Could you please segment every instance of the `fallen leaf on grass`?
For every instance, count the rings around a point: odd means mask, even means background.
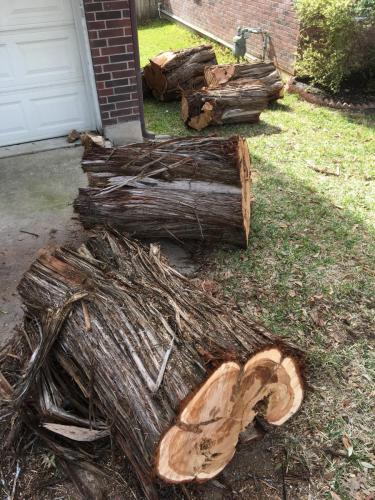
[[[373,464],[366,462],[361,461],[360,464],[366,469],[374,469],[375,467]]]
[[[349,487],[350,491],[351,498],[358,498],[357,493],[362,489],[363,483],[361,478],[354,476],[356,477],[352,477],[346,481],[347,486]]]
[[[313,301],[318,301],[324,298],[324,296],[322,295],[314,295],[312,298],[315,300]]]
[[[332,481],[334,478],[336,474],[336,472],[334,471],[329,471],[324,474],[324,479],[327,481]]]
[[[201,287],[205,293],[207,293],[211,295],[213,295],[218,292],[219,287],[217,283],[215,281],[206,279],[201,282]]]
[[[333,500],[342,500],[340,496],[334,492],[332,491],[330,491],[331,496]]]
[[[345,434],[344,434],[342,438],[342,443],[343,441],[344,446],[347,451],[349,458],[353,453],[353,446],[351,441],[349,437]]]
[[[229,270],[227,270],[224,274],[224,276],[223,274],[224,279],[229,279],[233,277],[234,276],[233,272],[232,272]]]
[[[315,310],[310,312],[310,315],[313,321],[317,326],[321,327],[325,326],[325,322],[321,316],[320,316],[319,312]]]

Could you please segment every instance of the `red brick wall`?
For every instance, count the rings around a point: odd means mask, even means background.
[[[299,33],[299,24],[293,6],[293,0],[164,0],[163,5],[164,9],[190,23],[211,33],[231,44],[236,32],[236,27],[240,25],[246,27],[260,27],[268,31],[271,36],[271,44],[269,56],[277,66],[289,73],[293,73]],[[247,44],[249,54],[261,56],[261,37],[252,35]]]
[[[136,75],[129,0],[84,0],[85,11],[93,64],[103,126],[114,125],[123,122],[135,121],[140,119],[140,105],[136,82]]]

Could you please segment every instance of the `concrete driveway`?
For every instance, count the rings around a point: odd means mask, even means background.
[[[0,346],[8,339],[17,323],[22,320],[22,309],[16,290],[18,282],[35,258],[40,248],[80,240],[83,236],[79,223],[73,220],[72,203],[80,186],[86,185],[86,179],[81,170],[80,163],[82,147],[68,148],[0,159],[0,325]]]

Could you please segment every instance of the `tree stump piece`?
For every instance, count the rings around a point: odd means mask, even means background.
[[[155,98],[161,101],[170,101],[179,99],[183,90],[202,88],[205,80],[204,73],[205,67],[217,63],[216,56],[214,51],[211,45],[202,45],[200,46],[173,52],[171,51],[162,53],[150,60],[150,63],[144,67],[144,77],[147,84]]]
[[[240,80],[244,84],[249,84],[252,82],[260,82],[266,86],[269,102],[283,97],[284,89],[284,84],[277,69],[273,63],[260,63],[250,64],[245,63],[236,64],[213,65],[205,67],[205,74],[206,86],[211,87],[224,86],[228,83]]]
[[[238,80],[227,84],[214,87],[209,87],[198,91],[184,92],[181,104],[181,113],[184,123],[191,128],[199,131],[211,125],[218,125],[242,123],[254,123],[259,121],[259,117],[261,113],[268,105],[268,91],[264,84],[260,82],[244,82]]]
[[[26,308],[25,329],[32,354],[20,384],[15,387],[15,402],[18,409],[47,431],[71,442],[105,438],[106,429],[131,463],[147,498],[158,499],[155,481],[157,477],[166,482],[207,481],[220,472],[233,457],[239,435],[261,411],[269,424],[281,425],[299,410],[303,396],[303,384],[299,370],[301,352],[294,346],[282,341],[232,307],[205,294],[184,277],[134,242],[117,234],[103,232],[94,234],[79,250],[59,248],[52,253],[44,252],[25,274],[18,288]],[[266,410],[261,410],[260,401],[266,401]],[[73,421],[82,423],[67,429]],[[90,331],[86,330],[89,317]]]
[[[158,143],[137,144],[114,149],[92,147],[85,152],[82,164],[89,177],[89,187],[81,189],[74,205],[85,228],[106,224],[140,238],[171,238],[179,241],[184,240],[221,241],[244,247],[249,243],[250,219],[251,161],[246,141],[237,135],[229,138],[208,137],[180,138]]]

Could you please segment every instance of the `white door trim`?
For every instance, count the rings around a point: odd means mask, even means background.
[[[73,13],[80,53],[85,84],[89,101],[89,106],[93,119],[93,123],[95,123],[98,131],[102,132],[102,123],[96,86],[95,77],[92,60],[92,59],[85,14],[83,0],[70,0]]]

